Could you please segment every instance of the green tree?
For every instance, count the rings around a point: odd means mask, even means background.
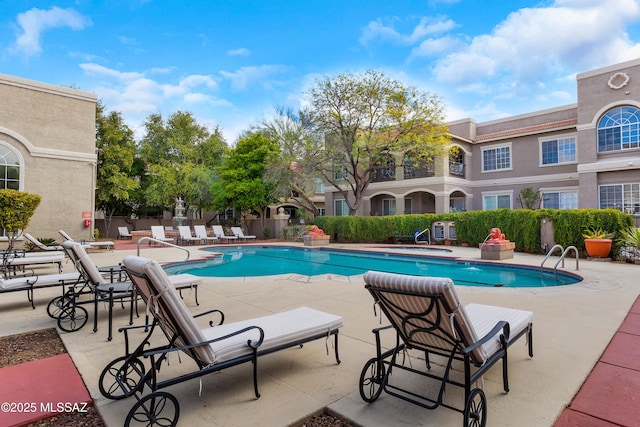
[[[172,114],[165,122],[160,114],[151,114],[145,122],[146,133],[141,142],[140,155],[146,166],[145,189],[144,195],[148,206],[154,206],[170,211],[174,205],[176,198],[181,197],[187,207],[201,209],[210,206],[212,199],[209,190],[212,183],[217,179],[215,167],[221,164],[226,144],[218,127],[211,132],[204,126],[198,124],[191,113],[178,111]]]
[[[214,197],[213,206],[220,210],[231,207],[242,212],[243,219],[252,212],[259,212],[263,229],[265,224],[266,210],[268,205],[277,201],[273,183],[264,179],[265,166],[278,152],[278,147],[274,140],[260,132],[248,134],[238,140],[235,148],[229,150],[224,164],[219,167],[220,180],[212,186],[211,191]]]
[[[278,155],[266,166],[265,178],[274,184],[274,194],[283,198],[289,198],[294,191],[297,195],[296,200],[305,211],[315,216],[320,214],[314,202],[310,197],[315,191],[316,180],[323,177],[318,171],[320,154],[324,147],[323,138],[313,132],[302,114],[280,108],[276,110],[276,114],[268,120],[262,120],[258,128],[276,142],[279,147]]]
[[[390,157],[394,158],[411,159],[412,164],[432,162],[435,157],[441,155],[448,141],[447,131],[442,104],[437,96],[405,85],[378,72],[369,71],[360,75],[341,75],[319,79],[308,93],[309,108],[302,115],[314,129],[313,135],[325,135],[324,148],[313,161],[324,179],[342,193],[349,207],[349,215],[357,215],[364,192],[372,180],[375,166],[383,163]]]
[[[8,239],[7,253],[12,250],[16,238],[20,236],[23,230],[27,228],[30,220],[41,201],[41,195],[34,194],[11,189],[0,189],[0,228],[3,229]]]
[[[541,200],[541,196],[540,191],[531,187],[527,187],[522,189],[516,199],[521,208],[530,209],[535,209],[538,207]]]
[[[106,223],[106,232],[108,236],[112,217],[115,212],[124,212],[128,210],[126,202],[130,199],[133,192],[140,186],[132,168],[136,149],[133,132],[124,122],[120,113],[112,111],[107,113],[103,104],[98,101],[96,115],[96,145],[98,153],[97,160],[96,199],[96,207],[105,213]]]

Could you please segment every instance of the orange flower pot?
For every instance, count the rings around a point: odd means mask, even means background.
[[[611,250],[612,244],[612,239],[584,239],[586,251],[589,257],[600,258],[606,258],[609,254]]]

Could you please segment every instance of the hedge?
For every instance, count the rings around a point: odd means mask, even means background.
[[[435,221],[454,221],[458,244],[465,243],[471,246],[477,246],[487,238],[492,227],[500,228],[508,240],[516,243],[516,251],[531,253],[541,253],[542,249],[540,230],[542,219],[552,220],[554,235],[554,241],[564,247],[575,246],[581,254],[585,254],[583,231],[589,228],[600,228],[617,236],[621,230],[634,225],[633,217],[623,212],[613,209],[573,209],[568,210],[542,209],[531,210],[523,209],[500,209],[485,211],[476,211],[441,214],[418,214],[370,217],[344,216],[340,217],[332,216],[317,217],[314,223],[336,242],[370,243],[391,242],[398,236],[413,236],[415,232],[430,228]],[[620,247],[614,236],[612,252],[615,256],[619,253]]]

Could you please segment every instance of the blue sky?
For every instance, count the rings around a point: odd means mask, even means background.
[[[449,121],[469,117],[481,122],[576,102],[575,74],[640,57],[640,0],[557,0],[553,1],[485,0],[375,0],[235,1],[101,0],[50,1],[0,0],[0,73],[65,86],[71,86],[97,94],[107,108],[121,112],[128,124],[140,135],[145,117],[156,112],[166,117],[176,110],[191,111],[202,125],[219,126],[230,144],[240,132],[273,113],[275,107],[300,108],[309,89],[320,76],[377,70],[404,83],[441,96]]]

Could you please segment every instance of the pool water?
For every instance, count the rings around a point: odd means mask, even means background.
[[[292,273],[309,276],[331,274],[347,276],[360,275],[370,270],[425,276],[450,277],[457,285],[474,286],[527,287],[546,287],[573,284],[582,280],[577,276],[561,272],[556,275],[548,271],[543,275],[539,268],[507,265],[503,264],[499,265],[477,262],[461,262],[451,259],[424,256],[378,253],[353,250],[333,250],[322,248],[310,249],[293,247],[261,246],[240,246],[242,247],[212,248],[211,252],[221,252],[222,256],[202,261],[182,263],[164,267],[169,274],[188,273],[205,277],[229,277],[266,276]]]

